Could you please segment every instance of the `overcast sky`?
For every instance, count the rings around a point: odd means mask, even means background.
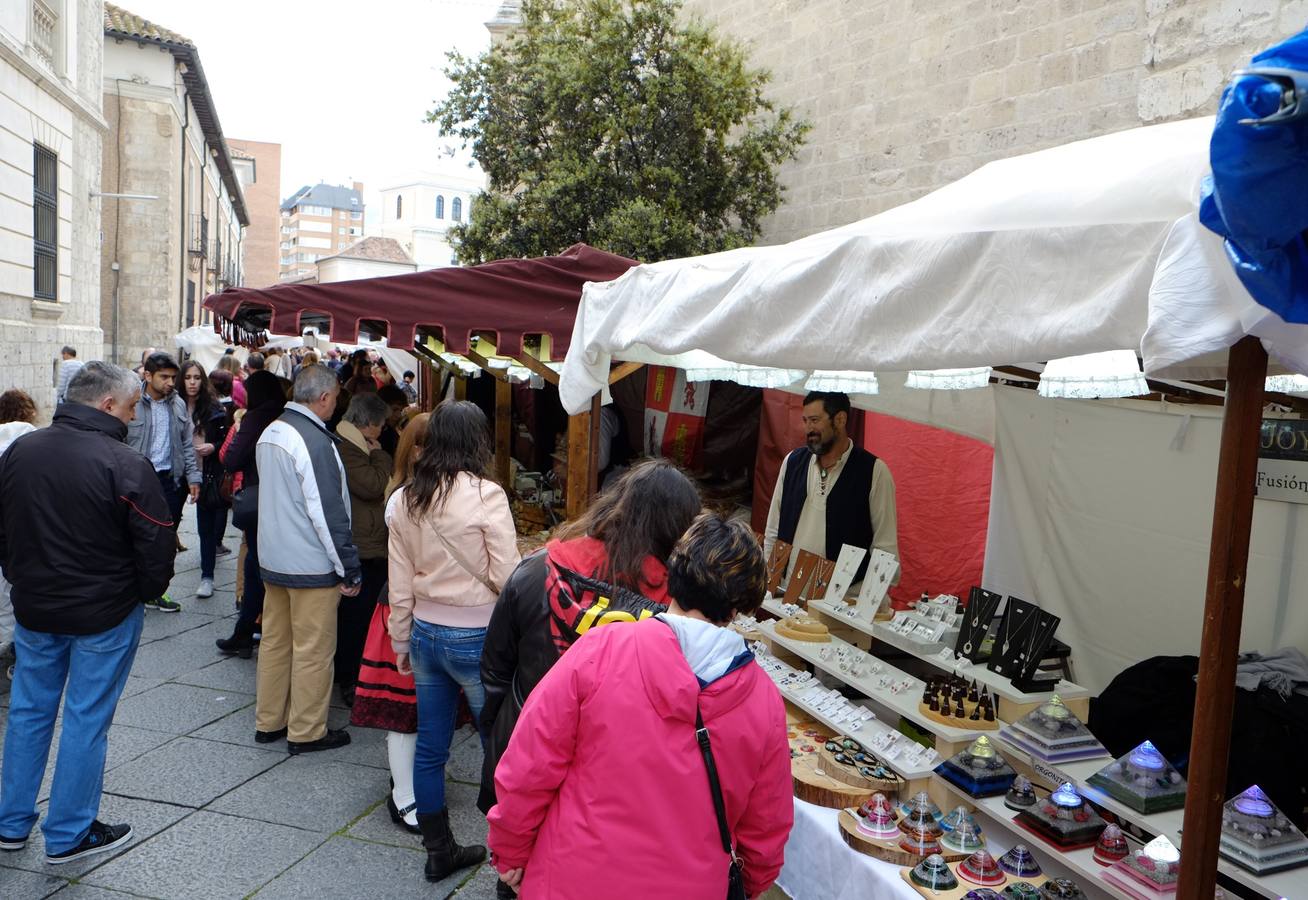
[[[424,122],[424,115],[449,89],[442,72],[451,48],[472,56],[490,45],[485,25],[499,7],[497,0],[175,0],[120,0],[119,5],[195,42],[226,136],[282,144],[281,194],[283,199],[304,184],[364,182],[371,221],[381,188],[426,172],[452,170],[467,174],[468,155],[453,159],[441,155],[442,142],[436,126]]]

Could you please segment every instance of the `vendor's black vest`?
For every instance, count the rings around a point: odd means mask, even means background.
[[[836,561],[843,545],[847,544],[870,550],[875,535],[869,507],[869,500],[876,457],[869,452],[855,446],[836,481],[828,490],[826,509],[826,537],[825,558]],[[805,446],[789,453],[785,464],[777,539],[792,543],[802,510],[807,498],[807,470],[812,454]],[[859,568],[855,582],[862,580],[869,560],[866,556]]]

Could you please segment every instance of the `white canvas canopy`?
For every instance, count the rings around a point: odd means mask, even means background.
[[[1308,327],[1289,325],[1255,303],[1233,273],[1219,238],[1198,224],[1197,209],[1214,120],[1203,118],[1125,131],[993,163],[917,201],[847,226],[780,246],[753,248],[638,266],[612,282],[586,284],[561,380],[561,398],[569,412],[581,412],[606,382],[611,358],[681,366],[704,376],[770,386],[785,386],[816,370],[885,373],[1014,364],[1125,349],[1139,352],[1149,376],[1196,379],[1224,377],[1227,349],[1245,335],[1259,336],[1271,354],[1291,371],[1308,372]]]

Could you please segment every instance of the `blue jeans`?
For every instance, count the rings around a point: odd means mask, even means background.
[[[15,631],[17,658],[0,779],[0,835],[11,838],[27,837],[37,820],[36,803],[47,761],[61,695],[65,695],[61,742],[46,816],[42,827],[48,854],[58,854],[74,848],[84,839],[99,810],[109,727],[138,647],[144,615],[143,606],[136,606],[122,623],[106,631],[90,635],[66,635],[32,631],[18,624]]]
[[[247,548],[244,564],[244,576],[243,587],[236,631],[251,636],[256,630],[256,621],[263,612],[265,593],[265,587],[262,580],[258,554],[257,528],[252,526],[244,532]]]
[[[217,548],[222,539],[227,526],[228,508],[224,506],[204,506],[196,505],[197,528],[200,544],[201,578],[214,578]]]
[[[475,722],[479,722],[484,702],[484,691],[480,678],[480,662],[486,628],[458,628],[424,622],[415,618],[412,627],[410,655],[417,690],[418,735],[414,769],[414,788],[418,814],[436,813],[445,808],[445,765],[448,759],[457,713],[460,687],[466,696]]]

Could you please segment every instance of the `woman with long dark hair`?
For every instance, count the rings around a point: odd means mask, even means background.
[[[547,546],[524,559],[505,584],[490,621],[482,657],[481,672],[486,698],[480,725],[488,737],[478,806],[486,813],[495,803],[494,774],[528,695],[571,644],[589,627],[647,617],[667,607],[669,601],[666,562],[677,542],[702,509],[698,490],[685,474],[665,458],[640,462],[620,476],[582,515],[561,527]],[[592,608],[601,597],[605,599],[604,614],[593,615]]]
[[[196,506],[197,526],[200,543],[201,578],[196,591],[196,598],[204,599],[213,597],[216,554],[227,525],[228,506],[218,495],[224,469],[216,453],[223,444],[231,422],[228,411],[216,394],[202,365],[193,359],[183,363],[180,373],[181,391],[194,426],[193,439],[196,457],[202,467],[202,486]]]
[[[433,882],[486,858],[484,846],[459,847],[451,832],[445,798],[445,771],[462,687],[476,719],[484,704],[480,672],[482,645],[500,587],[519,561],[514,525],[505,490],[486,476],[492,454],[486,417],[474,403],[462,401],[442,403],[429,417],[427,442],[408,482],[396,490],[388,502],[386,519],[389,530],[389,629],[399,673],[414,674],[418,700],[418,736],[414,769],[417,818],[427,852],[425,877]]]

